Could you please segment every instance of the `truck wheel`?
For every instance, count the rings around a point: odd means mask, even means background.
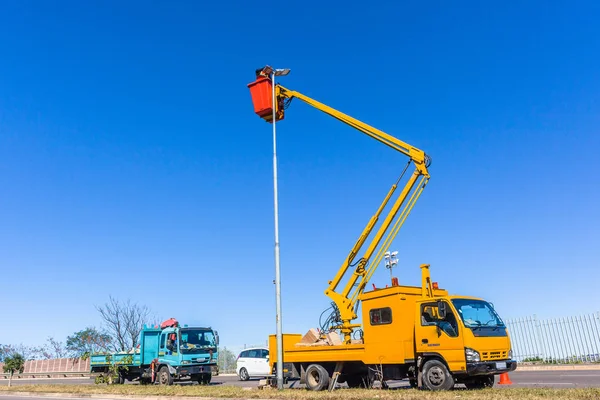
[[[319,364],[310,364],[306,370],[306,387],[311,390],[315,391],[319,391],[324,390],[328,388],[330,379],[329,374],[323,366]]]
[[[424,388],[431,391],[448,390],[454,387],[454,380],[445,365],[441,361],[433,359],[426,362],[423,367],[423,376],[422,380]]]
[[[167,366],[162,366],[159,371],[158,374],[158,380],[160,385],[172,385],[173,383],[173,378],[171,375]]]
[[[245,381],[249,380],[249,375],[246,369],[245,368],[241,368],[239,372],[239,379],[243,381]]]
[[[467,389],[481,389],[494,387],[493,386],[495,382],[495,379],[493,375],[488,375],[490,376],[483,376],[475,377],[471,380],[464,383]]]
[[[199,382],[201,384],[206,385],[210,384],[212,376],[212,373],[205,373],[201,374]]]

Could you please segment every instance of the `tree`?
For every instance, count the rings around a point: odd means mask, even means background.
[[[223,349],[219,349],[218,358],[218,363],[219,371],[225,373],[235,371],[236,367],[236,357],[234,353],[229,350],[225,347]]]
[[[69,352],[66,347],[64,343],[54,339],[53,337],[48,337],[46,345],[41,349],[42,355],[45,359],[61,358],[65,358],[69,356]]]
[[[111,296],[106,304],[97,308],[104,322],[107,334],[110,336],[112,346],[115,351],[127,351],[133,348],[137,347],[140,333],[144,324],[149,322],[150,315],[150,311],[147,306],[133,303],[129,300],[121,302]]]
[[[0,345],[0,361],[6,358],[15,354],[19,354],[26,360],[31,360],[41,358],[43,351],[42,347],[28,346],[21,344],[19,345]]]
[[[13,375],[15,372],[22,373],[24,368],[25,360],[22,354],[16,353],[4,358],[4,362],[3,369],[6,374],[7,371],[10,375],[8,385],[10,388]]]
[[[66,349],[74,358],[82,358],[84,359],[88,357],[92,354],[109,350],[111,339],[109,335],[101,332],[93,327],[89,327],[81,331],[76,332],[71,336],[67,336]]]

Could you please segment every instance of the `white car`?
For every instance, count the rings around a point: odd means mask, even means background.
[[[246,381],[252,377],[265,377],[271,374],[269,366],[269,350],[264,347],[257,347],[253,348],[249,348],[242,351],[237,358],[236,367],[236,372],[240,380]]]

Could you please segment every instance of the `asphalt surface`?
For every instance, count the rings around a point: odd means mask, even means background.
[[[565,388],[600,387],[600,370],[573,370],[569,371],[516,371],[509,374],[513,385],[501,386],[497,387],[542,387]],[[13,386],[37,384],[46,384],[93,385],[95,380],[86,378],[68,379],[17,379],[13,380]],[[258,378],[247,381],[241,381],[235,376],[220,376],[212,377],[211,385],[216,385],[235,386],[252,388],[257,386],[259,382]],[[408,383],[404,381],[388,382],[391,388],[399,388],[408,387]],[[0,385],[7,385],[8,380],[0,379]],[[8,397],[2,396],[0,400],[15,400]],[[182,386],[192,384],[191,382],[181,382]],[[298,382],[290,384],[294,387],[299,387]]]

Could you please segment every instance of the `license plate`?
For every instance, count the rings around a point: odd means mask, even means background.
[[[499,369],[506,369],[507,367],[507,366],[506,362],[497,362],[496,364],[496,368]]]

